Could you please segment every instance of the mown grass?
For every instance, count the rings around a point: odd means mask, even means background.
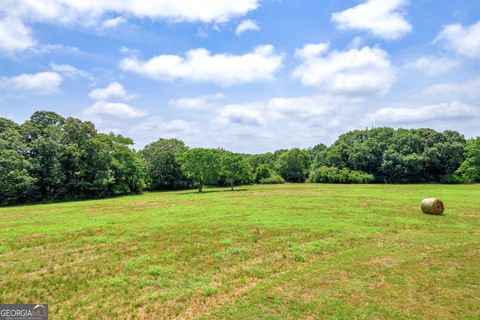
[[[192,191],[156,193],[104,200],[4,208],[0,209],[0,303],[48,303],[52,319],[148,318],[215,319],[478,319],[480,306],[480,186],[398,185],[307,185],[248,186],[232,193],[226,189],[209,189],[203,195]],[[431,216],[420,213],[420,201],[426,197],[438,197],[445,201],[446,211],[443,216]]]

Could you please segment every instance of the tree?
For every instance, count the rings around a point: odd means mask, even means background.
[[[103,178],[111,174],[109,163],[110,154],[106,150],[106,145],[99,143],[95,126],[90,122],[84,122],[78,119],[72,118],[68,118],[65,122],[63,129],[64,133],[62,142],[65,147],[61,161],[65,176],[65,185],[67,197],[81,199],[95,197],[108,194],[108,184]]]
[[[221,158],[221,174],[227,181],[230,185],[233,192],[234,188],[235,182],[240,182],[247,181],[251,179],[251,172],[252,170],[250,166],[241,155],[228,152],[224,152]]]
[[[305,182],[306,178],[307,178],[310,166],[310,158],[307,152],[296,148],[283,153],[279,157],[276,163],[277,170],[280,175],[287,181],[292,182]]]
[[[128,147],[133,145],[133,141],[129,138],[124,137],[120,135],[111,134],[107,135],[102,135],[108,142],[111,156],[110,159],[110,169],[112,172],[113,180],[109,189],[111,195],[119,195],[133,193],[141,193],[145,187],[144,176],[144,170],[142,162],[136,153]]]
[[[33,114],[30,119],[20,126],[6,119],[0,119],[0,173],[2,178],[0,182],[0,204],[29,203],[27,202],[73,199],[95,198],[141,192],[144,187],[144,171],[142,162],[135,151],[130,148],[134,141],[130,139],[115,135],[98,134],[93,124],[73,118],[66,119],[52,112],[40,111]]]
[[[480,182],[480,137],[475,138],[477,139],[472,139],[468,141],[465,149],[466,151],[466,160],[462,164],[456,173],[461,176],[464,181],[470,183]]]
[[[255,181],[256,183],[260,183],[261,180],[270,178],[270,177],[274,175],[274,173],[272,169],[267,165],[265,164],[261,164],[263,165],[258,166],[256,170],[255,171]]]
[[[374,174],[376,182],[404,183],[435,182],[442,181],[456,170],[464,160],[463,152],[465,144],[465,138],[457,132],[453,131],[438,132],[431,129],[414,129],[410,130],[402,129],[395,130],[391,128],[376,128],[367,130],[357,130],[342,134],[333,145],[325,150],[317,153],[313,162],[313,169],[323,166],[342,168]]]
[[[148,185],[150,189],[158,190],[171,189],[176,189],[180,187],[186,187],[188,183],[186,178],[182,171],[180,163],[179,164],[177,155],[187,150],[184,142],[176,139],[159,139],[159,140],[146,146],[140,153],[145,163],[146,174],[148,178]]]
[[[30,173],[36,179],[40,198],[46,200],[52,200],[58,198],[64,198],[66,195],[66,182],[65,171],[63,170],[61,161],[65,148],[63,136],[63,130],[64,118],[52,112],[43,111],[39,111],[34,113],[28,121],[21,125],[20,129],[24,137],[24,139],[29,151],[28,155],[31,165]]]
[[[360,171],[356,171],[345,168],[343,169],[332,167],[323,166],[316,169],[311,172],[309,177],[308,182],[315,183],[324,183],[361,184],[369,183],[374,181],[374,176]]]
[[[31,176],[29,172],[31,168],[30,162],[26,156],[28,150],[19,131],[19,126],[10,120],[0,118],[0,205],[6,205],[11,204],[33,202],[36,198],[36,179]]]
[[[220,169],[220,154],[219,150],[206,149],[202,148],[195,148],[186,151],[179,155],[179,160],[182,166],[183,172],[196,183],[199,192],[202,192],[205,184],[215,184],[218,182]]]

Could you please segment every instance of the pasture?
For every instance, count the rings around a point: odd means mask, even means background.
[[[207,188],[203,194],[192,191],[153,193],[112,199],[0,208],[0,303],[48,303],[51,319],[108,319],[112,318],[193,319],[478,319],[480,308],[480,188],[476,185],[343,185],[288,184],[273,186],[244,186],[235,191]],[[447,210],[443,216],[424,215],[420,210],[420,201],[427,197],[438,197],[444,201]]]

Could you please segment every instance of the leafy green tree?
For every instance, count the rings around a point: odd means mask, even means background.
[[[220,170],[220,154],[219,150],[206,149],[202,148],[194,148],[186,151],[179,155],[179,160],[182,166],[183,171],[198,187],[198,191],[202,193],[204,185],[209,184],[214,184],[218,183]]]
[[[251,174],[252,170],[250,166],[246,161],[241,155],[228,152],[224,152],[221,157],[221,175],[226,179],[230,186],[233,192],[236,181],[238,183],[239,183],[251,180]]]
[[[470,183],[476,183],[480,182],[480,137],[475,138],[477,139],[472,139],[468,141],[465,149],[466,151],[466,160],[462,164],[456,173],[461,176],[464,181]]]
[[[0,205],[6,205],[11,204],[33,202],[36,198],[36,180],[30,175],[29,171],[31,167],[28,158],[26,157],[28,150],[19,131],[19,126],[15,123],[6,119],[0,118]]]
[[[124,137],[120,135],[109,134],[104,136],[110,140],[110,152],[111,156],[110,160],[110,164],[113,176],[113,182],[110,186],[110,193],[114,195],[119,195],[133,193],[141,193],[145,187],[144,176],[144,170],[143,163],[135,152],[128,147],[133,145],[133,141],[129,138]]]
[[[30,174],[36,179],[40,198],[44,200],[52,200],[58,198],[62,198],[66,196],[66,179],[61,160],[65,149],[63,141],[63,132],[62,127],[65,121],[64,118],[52,112],[40,111],[34,113],[28,121],[21,125],[21,131],[23,134],[29,150],[28,156],[30,160],[31,166]]]
[[[374,176],[365,172],[350,170],[346,168],[342,169],[331,167],[322,166],[312,171],[309,177],[308,182],[313,183],[326,183],[361,184],[369,183],[374,181]]]
[[[109,153],[101,148],[106,146],[98,142],[97,137],[97,132],[94,126],[91,122],[84,122],[78,119],[72,118],[68,118],[65,122],[63,129],[64,133],[62,142],[65,147],[61,161],[65,176],[65,184],[67,197],[72,198],[86,198],[97,197],[101,195],[108,196],[108,183],[102,178],[111,174],[109,164]]]
[[[374,174],[377,182],[401,183],[422,182],[440,182],[453,173],[464,160],[463,150],[465,145],[465,138],[457,132],[451,131],[440,132],[430,129],[414,129],[410,130],[402,129],[395,130],[391,128],[376,128],[368,130],[357,130],[341,135],[335,143],[328,149],[318,152],[313,161],[313,168],[318,168],[322,166],[342,168]]]
[[[255,171],[255,181],[256,183],[260,183],[261,180],[269,178],[274,175],[274,173],[272,169],[266,164],[261,164],[263,165],[258,166],[256,170]]]
[[[275,163],[276,159],[276,155],[273,153],[262,153],[264,154],[259,154],[250,156],[249,159],[250,164],[254,171],[260,166],[266,166],[272,169],[274,168]]]
[[[135,151],[131,149],[132,140],[121,136],[98,134],[93,124],[72,118],[66,119],[52,112],[40,111],[33,114],[30,119],[20,126],[6,119],[0,119],[0,173],[2,177],[0,184],[0,204],[24,203],[37,201],[94,198],[131,193],[140,193],[144,187],[144,174],[143,163]]]
[[[290,182],[305,182],[306,178],[307,178],[310,166],[310,159],[309,154],[305,151],[296,148],[283,153],[279,157],[276,163],[277,170],[281,177]]]
[[[158,190],[184,188],[188,185],[187,179],[186,178],[182,171],[180,163],[178,162],[177,155],[187,150],[184,142],[176,139],[159,139],[159,140],[146,146],[140,153],[145,162],[146,174],[148,178],[148,185],[150,189]]]

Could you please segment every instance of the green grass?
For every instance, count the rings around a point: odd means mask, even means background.
[[[114,199],[4,208],[0,209],[0,303],[49,303],[51,318],[78,318],[280,319],[478,319],[480,306],[480,186],[400,185],[307,185],[248,186],[233,192],[223,189],[209,189],[203,195],[192,191],[156,193]],[[420,213],[420,201],[427,197],[439,197],[446,203],[444,216],[431,216]]]

